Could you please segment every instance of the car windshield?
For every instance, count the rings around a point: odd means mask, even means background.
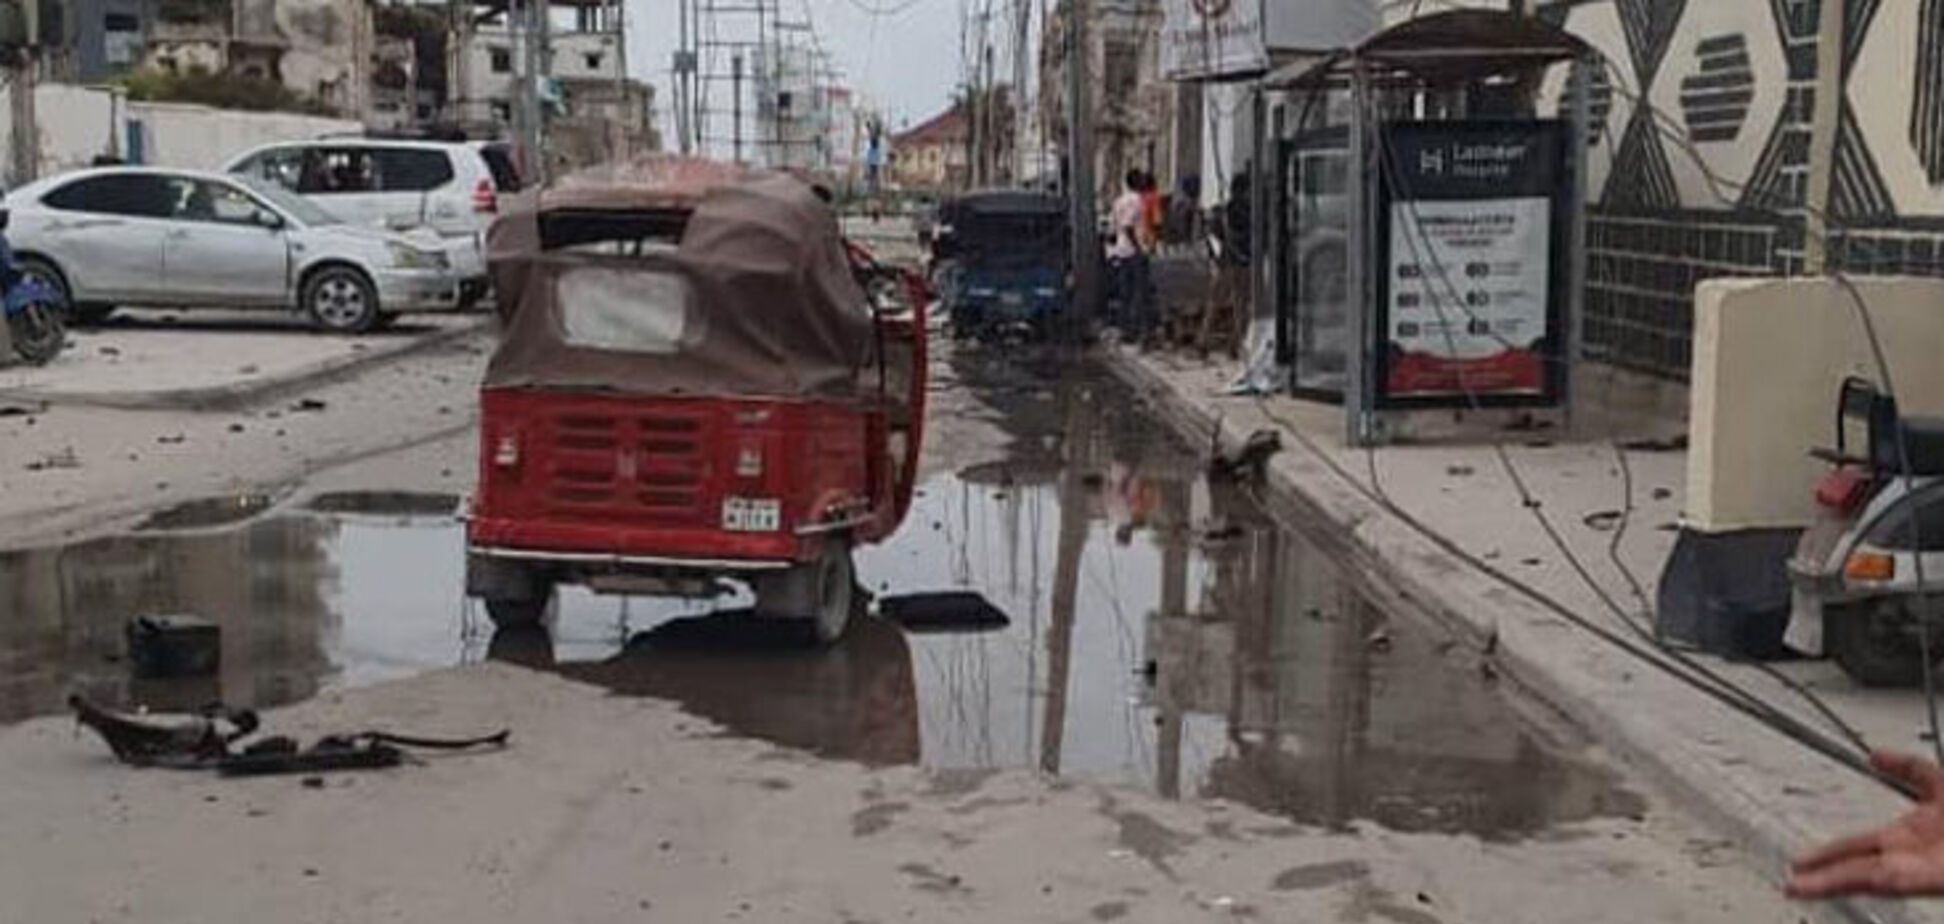
[[[233,178],[261,198],[269,202],[305,226],[319,226],[339,224],[342,220],[330,212],[274,183],[254,177],[238,176]]]

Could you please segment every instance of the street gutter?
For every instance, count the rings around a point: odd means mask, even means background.
[[[1756,858],[1761,872],[1779,883],[1789,860],[1806,846],[1886,821],[1910,806],[1886,788],[1801,747],[1674,679],[1604,644],[1457,556],[1370,498],[1301,442],[1290,439],[1269,464],[1269,481],[1276,498],[1318,523],[1346,564],[1373,586],[1389,586],[1419,608],[1468,635],[1507,678],[1572,721],[1711,827],[1725,833]],[[1186,393],[1128,349],[1107,346],[1098,352],[1108,368],[1154,406],[1160,417],[1194,445],[1218,444],[1232,450],[1258,428],[1281,430],[1252,400]],[[1802,905],[1804,916],[1818,921],[1944,924],[1944,908],[1932,902],[1861,900]],[[1736,730],[1732,741],[1721,730]]]

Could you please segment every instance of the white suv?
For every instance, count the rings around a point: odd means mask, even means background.
[[[497,214],[500,195],[518,192],[522,183],[507,145],[490,142],[439,142],[348,138],[276,143],[254,148],[231,160],[225,170],[274,182],[308,199],[346,221],[399,231],[428,226],[444,238],[451,267],[461,280],[461,304],[468,307],[484,295],[488,287],[484,255],[484,233]]]

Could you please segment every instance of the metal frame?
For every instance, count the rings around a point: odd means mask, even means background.
[[[1347,350],[1343,399],[1348,444],[1358,446],[1385,443],[1395,434],[1395,423],[1417,409],[1379,407],[1372,350],[1378,342],[1374,256],[1378,251],[1382,172],[1371,165],[1387,120],[1373,110],[1387,98],[1479,86],[1492,78],[1513,78],[1531,89],[1546,66],[1572,65],[1562,109],[1567,123],[1564,205],[1569,220],[1553,232],[1560,236],[1565,277],[1556,357],[1547,360],[1565,365],[1556,374],[1555,402],[1545,406],[1558,411],[1570,428],[1575,397],[1572,379],[1582,353],[1582,323],[1586,260],[1586,141],[1589,117],[1585,63],[1596,54],[1576,37],[1527,17],[1501,11],[1465,10],[1414,19],[1316,63],[1271,74],[1262,83],[1271,88],[1350,94],[1349,160],[1353,173],[1346,192],[1349,258],[1346,265],[1347,333],[1355,338]],[[1258,138],[1257,187],[1283,180],[1283,164],[1269,164],[1263,152],[1276,148]],[[1280,249],[1263,251],[1279,261],[1288,257]],[[1420,118],[1418,122],[1455,121],[1441,118]],[[1285,308],[1280,299],[1273,303],[1280,314]],[[1523,402],[1487,401],[1488,406]],[[1258,131],[1267,126],[1258,112]],[[1272,139],[1280,142],[1281,124]]]

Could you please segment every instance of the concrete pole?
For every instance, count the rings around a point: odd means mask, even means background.
[[[1067,50],[1069,115],[1068,147],[1069,169],[1069,201],[1071,210],[1074,293],[1072,335],[1077,339],[1088,329],[1098,310],[1101,256],[1097,238],[1098,217],[1094,168],[1094,115],[1092,105],[1087,31],[1091,7],[1089,0],[1071,0]]]
[[[39,39],[39,13],[37,0],[24,0],[23,10],[26,35],[15,65],[11,83],[11,112],[12,126],[11,145],[12,177],[15,187],[37,179],[38,167],[39,136],[35,104],[35,89]]]
[[[1804,272],[1808,275],[1821,275],[1828,270],[1826,209],[1831,205],[1831,191],[1843,88],[1842,69],[1846,0],[1822,0],[1817,43],[1816,78],[1811,126],[1803,219],[1805,223],[1804,250]]]
[[[732,56],[732,78],[731,85],[733,157],[735,163],[743,163],[742,110],[741,101],[743,66],[743,56],[739,53]]]

